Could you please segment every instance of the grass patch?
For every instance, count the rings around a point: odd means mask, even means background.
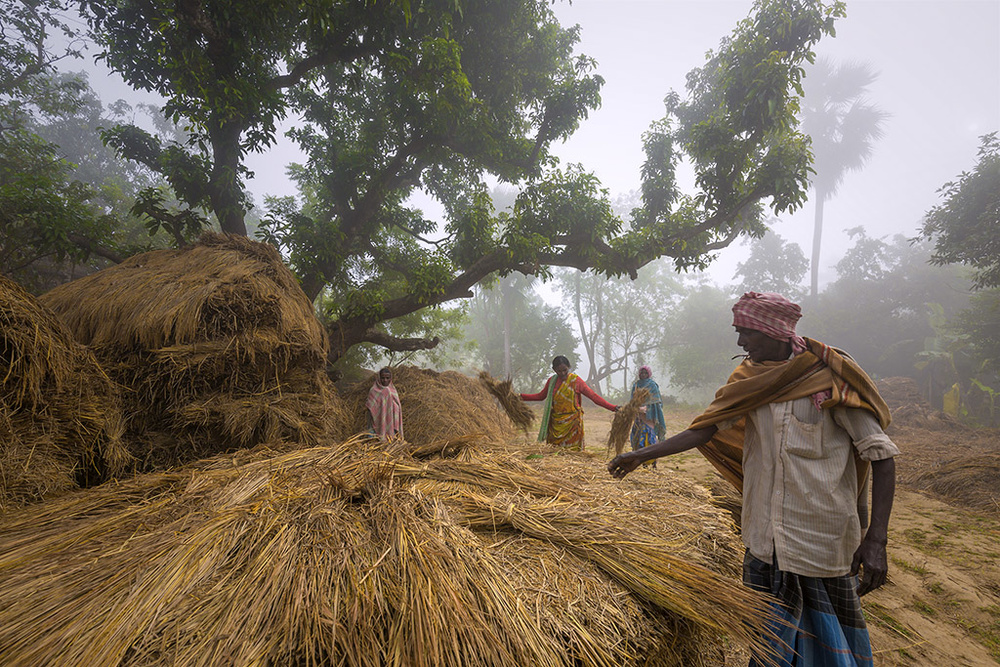
[[[991,623],[987,628],[968,621],[964,619],[959,619],[958,624],[987,649],[991,656],[996,660],[1000,660],[1000,622]]]
[[[887,609],[877,603],[872,602],[865,605],[865,610],[870,618],[879,625],[909,640],[914,640],[919,637],[915,632],[893,617]]]
[[[895,556],[891,556],[891,559],[894,564],[901,569],[909,571],[921,576],[929,574],[929,571],[925,568],[919,565],[913,564],[900,558]]]
[[[943,585],[939,582],[934,582],[925,586],[929,592],[935,595],[943,595],[945,591]]]
[[[933,618],[937,616],[937,610],[929,604],[918,598],[913,601],[913,607],[922,615]]]

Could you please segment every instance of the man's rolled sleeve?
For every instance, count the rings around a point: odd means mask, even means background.
[[[900,454],[900,450],[884,432],[874,414],[867,410],[860,408],[834,408],[833,416],[837,424],[848,432],[861,459],[867,461],[876,461],[892,458]]]

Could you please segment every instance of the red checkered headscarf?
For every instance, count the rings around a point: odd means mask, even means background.
[[[734,315],[733,326],[759,331],[776,340],[790,343],[795,356],[806,350],[805,339],[795,334],[795,326],[801,315],[801,307],[779,294],[746,292],[732,308]]]

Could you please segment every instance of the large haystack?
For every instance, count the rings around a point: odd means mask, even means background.
[[[438,372],[406,365],[393,368],[393,382],[399,395],[402,408],[404,437],[411,442],[421,444],[478,436],[485,442],[499,443],[512,436],[515,430],[512,422],[483,384],[476,379],[454,371]],[[374,380],[374,373],[369,380],[360,382],[346,390],[343,396],[345,406],[352,416],[352,432],[363,432],[367,427],[365,400]]]
[[[146,468],[170,465],[228,449],[281,440],[311,446],[338,430],[340,419],[337,400],[325,375],[327,339],[310,303],[274,248],[242,237],[207,234],[191,249],[152,251],[50,291],[42,299],[67,322],[79,342],[89,345],[112,378],[128,390],[124,394],[129,439]]]
[[[730,575],[712,570],[719,558],[699,552],[724,549],[731,564],[739,557],[727,518],[691,492],[668,493],[652,506],[655,492],[613,482],[584,491],[502,453],[467,455],[464,460],[417,460],[397,446],[362,438],[327,447],[281,453],[241,452],[241,465],[223,457],[54,500],[0,524],[0,663],[7,665],[67,664],[106,665],[218,664],[391,666],[486,665],[699,665],[721,645],[720,632],[745,645],[762,617],[765,602]]]
[[[0,512],[13,504],[33,500],[82,484],[90,484],[128,471],[132,462],[121,441],[122,424],[115,390],[89,351],[77,342],[54,314],[14,282],[0,276],[0,443]]]

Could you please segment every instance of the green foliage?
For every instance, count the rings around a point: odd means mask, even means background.
[[[80,57],[80,46],[76,32],[65,20],[70,3],[59,0],[34,0],[28,3],[21,0],[0,0],[0,15],[2,19],[2,38],[0,42],[0,124],[5,125],[25,111],[21,105],[25,102],[51,112],[64,107],[67,92],[72,99],[74,84],[69,81],[67,87],[55,86],[45,77],[53,71],[53,65],[63,59]],[[61,34],[61,45],[53,50],[53,33]]]
[[[743,354],[736,344],[737,337],[732,326],[732,298],[729,293],[709,285],[695,285],[672,313],[667,333],[668,337],[660,358],[670,371],[670,386],[682,388],[681,401],[685,403],[704,403],[711,399],[716,389],[724,384],[732,371],[740,362],[732,357]]]
[[[954,327],[969,340],[974,361],[972,369],[973,373],[984,372],[1000,376],[1000,288],[993,288],[979,291],[971,297],[968,308],[961,311],[954,319]]]
[[[741,279],[736,290],[741,293],[752,291],[759,292],[777,292],[795,301],[799,300],[804,294],[801,282],[810,264],[798,244],[784,242],[784,238],[769,230],[765,235],[750,242],[750,257],[738,265],[733,279]]]
[[[921,237],[935,240],[935,252],[932,260],[938,264],[962,263],[974,268],[973,283],[976,290],[1000,286],[1000,140],[995,132],[981,137],[978,163],[971,172],[963,172],[956,181],[946,183],[940,191],[946,200],[928,213],[921,231]]]
[[[90,203],[96,192],[87,185],[71,177],[73,166],[58,155],[57,148],[29,131],[23,129],[0,133],[0,271],[27,286],[39,289],[52,281],[47,275],[64,262],[82,262],[89,254],[69,237],[74,234],[87,234],[101,239],[111,233],[110,221],[96,211]]]
[[[806,335],[843,349],[850,353],[869,374],[878,377],[902,376],[919,377],[914,366],[927,347],[926,341],[937,338],[931,315],[939,307],[941,322],[954,317],[965,304],[968,282],[961,271],[936,267],[929,264],[931,250],[928,243],[914,244],[898,235],[890,239],[868,237],[861,227],[848,231],[855,242],[837,265],[838,279],[827,288],[816,305],[806,309],[798,329]]]
[[[190,140],[163,147],[128,129],[108,136],[124,152],[162,173],[191,212],[204,206],[227,232],[245,233],[244,156],[273,144],[276,122],[293,110],[302,120],[291,133],[309,158],[291,171],[302,192],[301,202],[271,200],[260,232],[286,252],[311,298],[324,292],[334,301],[328,322],[337,357],[387,321],[470,294],[470,289],[491,274],[548,275],[551,266],[593,270],[605,276],[636,276],[641,266],[666,255],[679,267],[705,266],[713,252],[744,234],[761,234],[764,206],[780,212],[802,205],[811,164],[806,137],[795,129],[803,65],[812,59],[812,48],[844,12],[841,2],[825,5],[815,0],[762,0],[702,68],[691,73],[686,98],[668,96],[667,116],[645,136],[643,199],[626,229],[596,178],[582,167],[559,168],[550,152],[552,144],[569,136],[599,103],[602,82],[591,59],[574,52],[579,32],[558,25],[546,0],[421,0],[373,2],[265,0],[248,17],[245,3],[234,0],[205,0],[177,5],[163,0],[81,1],[109,66],[135,87],[164,95],[167,115],[189,127]],[[518,199],[509,211],[496,212],[488,198],[487,178],[519,185]],[[682,157],[695,167],[697,193],[678,193],[674,169]],[[431,197],[445,210],[444,221],[430,220],[409,202],[416,193]],[[149,196],[144,214],[163,214]]]

